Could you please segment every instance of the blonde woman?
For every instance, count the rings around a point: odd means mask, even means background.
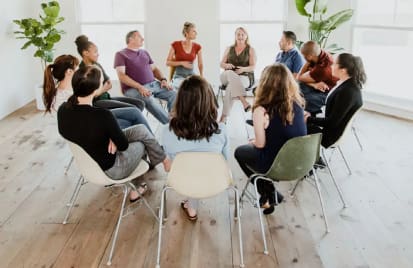
[[[203,66],[202,49],[201,45],[193,41],[197,38],[197,33],[195,24],[190,22],[185,22],[183,28],[182,33],[185,39],[183,40],[174,41],[171,45],[167,58],[166,65],[175,68],[172,78],[172,84],[175,89],[179,88],[180,85],[185,78],[195,73],[193,63],[197,59],[198,63],[198,67],[200,76],[203,76]]]
[[[220,77],[222,84],[226,86],[226,93],[224,98],[222,115],[219,122],[225,122],[230,113],[234,98],[238,98],[242,102],[245,112],[248,112],[251,108],[250,104],[246,101],[245,96],[246,94],[245,89],[254,83],[254,71],[256,63],[256,54],[254,48],[250,46],[247,31],[242,27],[238,27],[235,32],[235,43],[226,49],[220,64],[220,67],[225,70]]]
[[[276,64],[266,67],[263,72],[256,91],[256,97],[253,109],[253,124],[255,135],[255,139],[248,144],[240,146],[236,149],[234,154],[237,161],[244,173],[249,177],[254,173],[266,173],[271,166],[278,152],[286,141],[294,137],[306,135],[307,133],[306,125],[304,121],[304,100],[299,93],[299,88],[292,74],[285,65],[276,63]],[[263,214],[271,214],[274,210],[274,204],[282,202],[283,196],[278,192],[278,202],[275,202],[275,188],[271,182],[259,180],[257,184],[261,206],[265,209]]]

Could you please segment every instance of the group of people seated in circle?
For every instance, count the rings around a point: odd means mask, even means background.
[[[125,178],[136,168],[140,161],[148,161],[152,168],[161,163],[168,173],[176,154],[185,151],[221,152],[227,160],[230,156],[230,146],[226,123],[233,101],[239,98],[246,112],[252,109],[252,123],[256,138],[235,149],[234,157],[247,177],[255,173],[265,173],[270,167],[278,152],[288,139],[322,131],[322,145],[327,148],[340,137],[347,123],[362,104],[361,88],[367,79],[361,59],[348,53],[339,54],[334,58],[314,41],[305,42],[299,51],[295,45],[296,37],[292,31],[284,31],[279,42],[280,52],[276,55],[275,62],[264,69],[257,83],[253,105],[246,101],[245,88],[254,84],[254,71],[257,57],[254,49],[251,45],[246,28],[238,27],[235,32],[235,43],[225,50],[220,66],[223,70],[220,77],[222,84],[226,86],[221,115],[218,119],[218,105],[213,89],[203,75],[202,47],[194,42],[197,33],[194,23],[185,22],[183,29],[184,40],[172,42],[167,58],[166,64],[174,69],[172,81],[168,80],[154,63],[148,51],[142,48],[144,39],[139,31],[132,31],[126,34],[126,47],[115,54],[114,64],[124,96],[115,98],[108,93],[112,86],[110,79],[98,61],[98,47],[82,34],[75,41],[81,60],[71,55],[62,55],[56,58],[53,64],[48,65],[44,74],[44,91],[43,96],[47,112],[57,111],[58,131],[66,139],[79,145],[94,159],[108,176],[115,180]],[[259,181],[257,186],[264,215],[272,213],[275,205],[283,200],[281,193],[274,194],[276,190],[271,182]],[[160,134],[162,145],[156,139],[142,111],[145,107],[158,121],[165,125]],[[180,205],[189,220],[197,220],[197,200],[183,200]],[[148,189],[144,183],[137,186],[138,193],[131,190],[130,201],[135,201]],[[167,112],[157,99],[167,101]],[[325,113],[322,117],[317,115],[325,104]],[[196,59],[199,75],[194,73]]]

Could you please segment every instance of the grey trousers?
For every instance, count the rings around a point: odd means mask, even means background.
[[[136,168],[145,154],[145,151],[148,156],[150,163],[154,166],[162,162],[166,156],[162,148],[155,138],[143,124],[138,124],[124,129],[123,131],[129,143],[128,148],[124,151],[117,151],[114,165],[109,169],[105,171],[106,175],[115,180],[119,180],[124,178],[131,174]]]

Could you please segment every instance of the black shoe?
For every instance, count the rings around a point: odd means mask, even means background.
[[[318,160],[315,164],[314,167],[317,168],[324,169],[326,166],[326,164],[320,156]]]
[[[253,126],[253,120],[252,119],[248,119],[247,121],[246,119],[246,123],[252,126]]]
[[[275,210],[274,205],[271,205],[270,207],[263,210],[263,214],[266,215],[272,214]]]

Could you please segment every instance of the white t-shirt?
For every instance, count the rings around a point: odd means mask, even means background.
[[[71,89],[58,89],[52,105],[52,109],[57,112],[57,111],[61,104],[62,104],[67,101],[70,96],[73,95],[73,90]]]

